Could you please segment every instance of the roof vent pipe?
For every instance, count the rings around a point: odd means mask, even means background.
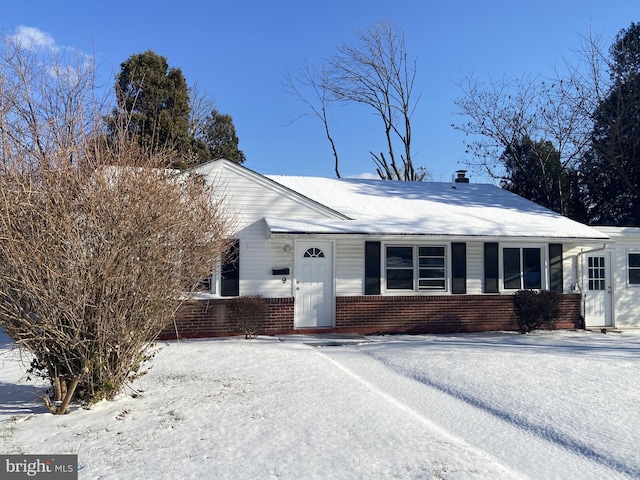
[[[469,178],[466,177],[466,170],[457,170],[456,173],[457,177],[455,179],[455,183],[469,183]]]

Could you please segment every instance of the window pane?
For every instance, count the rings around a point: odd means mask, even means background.
[[[524,289],[542,289],[541,280],[542,277],[541,272],[541,253],[539,248],[523,248],[523,257],[524,271],[523,273]]]
[[[440,258],[420,258],[419,261],[419,266],[422,267],[444,267],[444,257]]]
[[[629,284],[636,285],[640,284],[640,253],[628,253],[629,278]]]
[[[443,279],[434,280],[420,279],[419,284],[419,288],[422,290],[445,290],[445,280]]]
[[[419,247],[419,255],[422,256],[438,256],[443,257],[444,255],[444,247],[427,247],[421,246],[423,247]]]
[[[521,289],[521,284],[520,277],[521,273],[520,254],[520,249],[516,248],[504,248],[503,251],[504,289]]]
[[[413,247],[387,247],[386,252],[387,250],[386,266],[391,268],[408,267],[413,267]]]
[[[418,252],[419,256],[418,261],[419,265],[418,278],[418,290],[446,290],[445,273],[445,247],[439,246],[418,246]]]
[[[413,269],[390,269],[386,271],[387,277],[387,289],[400,289],[413,290]]]
[[[444,278],[445,274],[445,270],[443,269],[420,269],[420,278]]]
[[[240,253],[239,248],[239,240],[235,240],[230,249],[227,256],[224,260],[221,271],[221,296],[239,296],[239,257]]]

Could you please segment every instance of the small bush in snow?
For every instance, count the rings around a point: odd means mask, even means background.
[[[527,333],[540,328],[553,328],[556,319],[560,313],[560,294],[556,292],[546,291],[520,290],[514,294],[514,311],[516,323],[520,333]]]
[[[260,296],[242,296],[231,299],[228,303],[230,318],[235,327],[237,333],[245,335],[245,338],[254,338],[259,334],[263,327],[267,311],[267,306],[265,300]]]

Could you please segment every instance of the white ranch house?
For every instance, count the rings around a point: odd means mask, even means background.
[[[262,295],[268,302],[268,317],[263,334],[306,332],[463,332],[514,328],[512,294],[519,289],[547,289],[563,293],[560,328],[638,328],[640,324],[636,311],[640,300],[640,229],[595,228],[580,224],[493,185],[472,183],[461,173],[454,183],[414,182],[286,176],[266,176],[222,159],[198,166],[193,170],[215,185],[237,221],[234,259],[208,282],[208,290],[177,313],[177,334],[181,336],[205,336],[234,334],[225,312],[225,301],[233,296]],[[173,325],[164,336],[176,335]]]

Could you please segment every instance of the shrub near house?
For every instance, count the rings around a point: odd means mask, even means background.
[[[549,291],[520,290],[514,294],[513,298],[514,304],[514,313],[518,329],[520,333],[527,333],[540,328],[553,328],[560,313],[560,293]]]

